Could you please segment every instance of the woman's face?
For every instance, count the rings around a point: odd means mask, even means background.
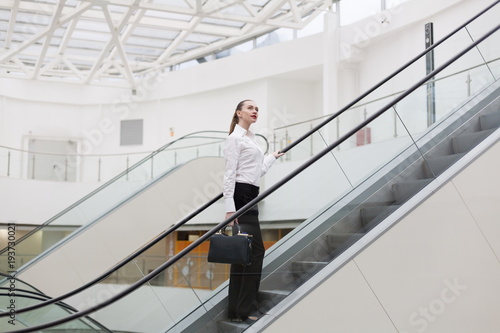
[[[242,126],[247,125],[249,126],[257,121],[258,117],[258,113],[259,109],[254,101],[245,101],[241,110],[236,111],[238,115],[239,119],[238,125]]]

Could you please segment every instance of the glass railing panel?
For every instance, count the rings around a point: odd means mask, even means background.
[[[275,143],[273,151],[280,150],[296,140],[304,134],[320,123],[324,119],[317,119],[309,122],[301,123],[281,129],[275,131],[273,139]],[[283,161],[297,161],[304,160],[311,157],[315,152],[321,150],[324,145],[322,138],[318,135],[314,135],[314,134],[298,145],[293,151],[283,157]]]
[[[488,68],[492,75],[496,80],[500,79],[500,53],[497,46],[495,45],[499,45],[500,41],[500,34],[496,33],[488,39],[487,43],[482,43],[478,46],[478,50],[486,63]]]
[[[268,197],[260,204],[261,208],[260,219],[262,221],[270,220],[271,221],[304,220],[326,205],[334,198],[340,197],[345,193],[351,190],[353,186],[351,182],[346,176],[346,171],[341,163],[337,159],[337,155],[330,152],[329,154],[308,168],[302,171],[300,175],[285,184]],[[328,142],[321,142],[324,149]],[[303,163],[297,163],[295,167],[299,167]],[[293,192],[301,195],[291,195]],[[272,184],[266,184],[267,187]]]
[[[371,128],[376,128],[380,131],[374,131],[372,135],[373,140],[370,144],[354,146],[349,149],[332,150],[332,153],[341,166],[343,171],[354,187],[362,182],[386,164],[392,159],[412,144],[412,138],[408,135],[393,109],[390,109],[352,136],[349,141],[355,140],[359,143],[359,133],[370,133]],[[393,127],[399,128],[398,138],[394,138]],[[387,127],[386,131],[380,130]]]
[[[485,13],[478,19],[468,24],[466,28],[468,33],[474,41],[476,40],[485,34],[493,28],[498,24],[498,17],[500,17],[500,6],[497,4]]]
[[[226,268],[216,269],[206,261],[206,255],[199,255],[195,254],[182,258],[179,262],[160,274],[128,296],[114,303],[105,309],[91,315],[98,322],[114,331],[153,332],[158,332],[172,325],[180,318],[184,316],[193,308],[211,295],[213,290],[226,281],[228,276]],[[152,257],[146,255],[130,263],[116,272],[104,281],[73,297],[69,301],[79,309],[82,310],[106,300],[125,289],[164,262],[167,258]],[[202,252],[207,250],[205,244],[195,252]]]
[[[465,70],[458,71],[450,75],[439,73],[435,79],[427,82],[402,100],[395,107],[398,113],[408,130],[416,139],[427,130],[428,127],[433,126],[444,121],[456,112],[462,110],[458,107],[465,103],[471,98],[482,91],[493,83],[495,79],[490,69],[490,64],[495,64],[495,62],[486,65],[483,58],[477,49],[473,49],[457,61]],[[489,39],[479,45],[486,45],[494,41]],[[461,67],[455,66],[455,71]],[[429,94],[431,88],[433,94]],[[414,108],[419,105],[419,109]],[[496,33],[493,37],[500,34]]]

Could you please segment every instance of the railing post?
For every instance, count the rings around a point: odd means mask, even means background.
[[[34,179],[35,173],[35,163],[36,159],[35,158],[35,154],[33,154],[32,159],[32,179]]]
[[[398,133],[397,128],[398,120],[396,108],[396,103],[393,107],[394,111],[393,116],[394,114],[393,118],[394,126],[394,137],[396,138],[398,137]]]
[[[314,138],[314,134],[311,135],[310,148],[310,156],[313,156],[314,154],[314,150],[313,152],[314,147],[313,142]],[[310,131],[312,131],[313,127],[312,122],[310,125]]]
[[[7,177],[11,176],[10,175],[10,158],[11,154],[10,153],[10,149],[8,152],[7,167]]]
[[[471,83],[470,72],[467,73],[467,78],[466,82],[467,86],[467,97],[470,97],[471,95]]]
[[[127,156],[126,161],[126,180],[129,180],[129,156]]]
[[[68,159],[66,156],[65,161],[65,181],[68,181]]]
[[[98,182],[102,181],[101,180],[101,158],[99,155],[98,164]]]
[[[155,178],[154,177],[154,156],[152,156],[151,159],[151,179]]]
[[[340,136],[340,117],[336,117],[336,140],[339,140]],[[337,150],[340,150],[340,145],[338,145],[337,148]]]

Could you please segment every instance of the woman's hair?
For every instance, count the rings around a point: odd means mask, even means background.
[[[236,125],[237,124],[238,124],[239,119],[237,115],[237,111],[242,110],[242,108],[245,102],[249,101],[253,101],[250,99],[246,99],[240,102],[239,102],[236,108],[232,118],[229,131],[229,135],[233,132]]]

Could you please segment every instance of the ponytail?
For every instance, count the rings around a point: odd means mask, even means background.
[[[229,135],[234,131],[235,127],[238,122],[239,119],[238,118],[236,111],[235,111],[233,115],[233,117],[231,121],[229,132]]]

